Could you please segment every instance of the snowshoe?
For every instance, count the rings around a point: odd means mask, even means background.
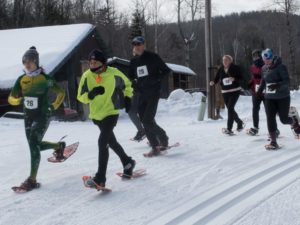
[[[222,128],[222,133],[227,134],[225,135],[232,136],[236,134],[233,132],[233,131],[226,128]]]
[[[296,139],[300,139],[300,126],[297,127],[293,128],[292,127],[293,133]]]
[[[251,136],[255,136],[258,135],[259,129],[257,128],[251,128],[247,130],[247,134]]]
[[[115,174],[122,178],[129,179],[134,179],[140,177],[144,175],[146,175],[146,170],[144,169],[141,169],[133,171],[131,176],[125,175],[125,176],[124,178],[124,173],[122,172],[118,172]]]
[[[281,148],[282,147],[278,145],[277,142],[271,142],[270,144],[266,145],[265,146],[266,150],[277,150]]]
[[[131,178],[132,174],[133,176],[133,171],[135,167],[136,163],[134,159],[133,161],[131,158],[131,161],[125,165],[123,171],[123,176],[121,177],[126,178]]]
[[[94,178],[93,178],[90,176],[84,176],[82,177],[84,185],[84,186],[88,188],[95,189],[98,191],[109,192],[113,190],[110,189],[105,187],[105,183],[99,183],[99,184],[95,182]]]
[[[42,185],[31,178],[27,178],[20,186],[16,186],[12,187],[12,190],[17,193],[25,193],[32,190],[40,187]]]
[[[238,124],[237,129],[237,131],[240,132],[245,128],[246,124],[242,121]]]
[[[64,158],[64,150],[66,146],[66,143],[64,142],[59,142],[59,147],[56,149],[55,150],[53,153],[54,157],[58,160],[63,160]]]
[[[153,148],[147,153],[142,154],[144,155],[144,157],[150,158],[151,157],[160,155],[160,150],[157,148]]]
[[[156,146],[156,150],[157,149],[161,152],[165,152],[170,149],[176,147],[180,146],[180,143],[178,142],[175,143],[171,145],[165,146]]]
[[[75,143],[69,145],[65,147],[63,151],[59,150],[62,152],[63,152],[63,157],[57,158],[57,153],[56,150],[53,154],[54,156],[48,158],[48,161],[52,163],[61,163],[65,161],[75,153],[79,145],[79,142],[75,142]]]
[[[136,135],[131,140],[133,141],[140,142],[146,138],[146,135],[144,130],[140,130],[142,131],[138,131]]]

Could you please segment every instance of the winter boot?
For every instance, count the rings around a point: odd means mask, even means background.
[[[255,128],[251,128],[248,130],[248,134],[252,136],[254,136],[258,134],[259,130],[259,128],[257,128],[253,127]]]
[[[84,183],[85,186],[89,188],[93,188],[98,190],[102,188],[105,188],[105,182],[98,182],[96,178],[97,177],[90,177],[90,178],[85,180]]]
[[[233,131],[226,128],[223,128],[222,131],[223,133],[230,136],[234,135],[234,132]]]
[[[245,125],[246,124],[242,121],[240,121],[237,126],[237,131],[240,132],[244,129]]]
[[[130,162],[125,165],[123,171],[123,177],[126,178],[131,178],[132,174],[133,174],[133,170],[134,170],[136,164],[135,160],[131,159]]]
[[[277,128],[276,133],[276,138],[278,138],[280,134],[280,132]]]
[[[159,145],[160,143],[159,150],[162,151],[166,150],[169,145],[169,138],[166,134],[162,139],[160,136],[159,141]]]
[[[135,141],[139,142],[146,138],[146,135],[144,130],[139,130],[141,131],[138,131],[136,135],[133,139]]]
[[[33,179],[29,177],[29,178],[26,179],[20,186],[20,188],[25,190],[27,191],[31,191],[31,190],[39,187],[40,185],[40,184],[36,182],[37,181]]]
[[[59,160],[64,159],[64,150],[66,146],[66,143],[64,142],[59,142],[59,147],[56,149],[55,150],[53,154],[56,158],[57,159]]]
[[[278,144],[276,143],[278,142],[271,141],[270,144],[269,144],[265,146],[266,150],[276,150],[280,148]]]
[[[147,157],[151,157],[160,155],[160,151],[159,147],[152,147],[152,148],[148,153],[144,153],[144,156]]]
[[[300,136],[300,128],[298,119],[294,116],[293,118],[292,116],[293,121],[293,125],[292,123],[291,127],[293,130],[295,135],[298,137]]]

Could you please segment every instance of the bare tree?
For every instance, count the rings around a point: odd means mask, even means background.
[[[237,35],[236,34],[236,38],[233,40],[233,44],[231,45],[233,45],[234,59],[234,63],[237,63],[237,60],[239,48],[240,43],[239,42]]]
[[[191,46],[194,42],[196,39],[195,30],[196,32],[196,20],[201,17],[202,9],[203,11],[204,4],[203,0],[177,0],[177,21],[180,35],[184,43],[185,49],[185,65],[189,67],[190,65],[190,58]],[[189,32],[184,30],[183,27],[182,22],[183,24],[182,18],[181,16],[183,7],[187,7],[188,15],[190,15],[191,29]]]
[[[285,14],[285,23],[286,27],[287,35],[289,50],[289,67],[291,80],[294,82],[291,82],[292,86],[292,88],[294,88],[298,89],[299,83],[299,77],[297,76],[296,67],[295,45],[295,40],[293,32],[293,26],[291,22],[291,16],[299,10],[299,4],[298,0],[273,0],[275,5],[277,6],[279,10]]]

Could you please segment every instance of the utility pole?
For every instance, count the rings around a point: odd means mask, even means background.
[[[207,93],[208,111],[208,118],[213,119],[215,119],[215,114],[214,110],[215,106],[214,95],[215,95],[214,90],[210,85],[210,81],[212,80],[214,72],[213,63],[212,39],[212,29],[211,8],[211,0],[205,0],[205,43],[206,63],[206,89]]]
[[[155,45],[154,49],[155,53],[158,53],[158,0],[154,0],[154,12],[155,32],[154,39],[155,37]]]

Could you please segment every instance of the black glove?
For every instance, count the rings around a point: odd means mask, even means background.
[[[133,80],[131,81],[132,83],[132,87],[135,91],[137,88],[137,80]]]
[[[101,95],[104,94],[105,90],[104,87],[100,86],[98,87],[96,87],[91,90],[88,94],[88,98],[91,100],[93,100],[97,95]]]
[[[131,108],[131,99],[129,97],[126,97],[124,98],[125,110],[127,114],[130,110]]]
[[[273,91],[279,89],[280,88],[280,84],[276,83],[268,85],[268,87],[267,87],[269,91]]]

